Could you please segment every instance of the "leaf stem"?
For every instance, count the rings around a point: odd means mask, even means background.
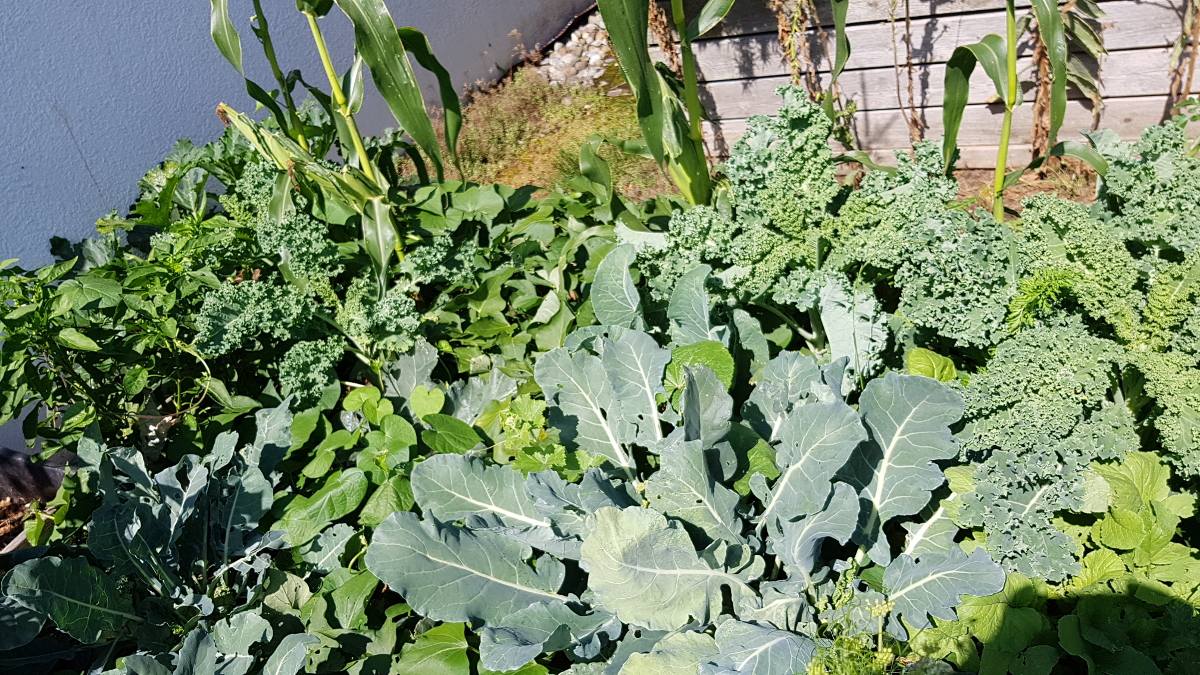
[[[299,116],[289,87],[280,68],[269,32],[269,25],[261,5],[261,0],[254,0],[255,17],[259,25],[254,31],[262,46],[276,80],[280,87],[281,92],[288,110],[295,133],[295,139],[306,152],[310,150],[308,142],[303,130],[303,124]]]
[[[355,147],[355,151],[359,158],[362,171],[372,183],[378,184],[378,180],[369,160],[358,127],[350,110],[348,100],[342,88],[315,15],[305,12],[306,16],[330,84],[334,101],[338,107],[338,111],[346,122]]]
[[[688,33],[685,13],[682,0],[672,0],[672,10],[673,20],[680,36],[685,96],[689,120],[689,136],[695,143],[702,143],[703,139],[701,123],[703,116],[703,111],[699,96],[695,57],[691,45],[691,38]]]
[[[1014,0],[1006,0],[1006,38],[1007,94],[1005,98],[1005,110],[995,170],[993,193],[993,215],[998,222],[1003,222],[1005,215],[1003,197],[1007,158],[1010,140],[1013,112],[1018,97],[1017,46],[1015,7]]]

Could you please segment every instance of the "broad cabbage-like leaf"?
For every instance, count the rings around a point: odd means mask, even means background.
[[[723,384],[712,370],[704,366],[685,367],[685,378],[686,386],[682,399],[685,439],[689,441],[699,441],[704,449],[712,448],[725,438],[731,426],[730,420],[733,401]]]
[[[666,314],[670,324],[670,334],[674,346],[683,346],[707,340],[721,341],[721,332],[714,329],[710,322],[708,295],[705,286],[712,267],[700,265],[681,277],[672,291]]]
[[[270,642],[273,632],[269,622],[258,614],[249,611],[240,613],[215,623],[211,634],[217,650],[221,654],[216,671],[217,675],[245,675],[255,664],[257,659],[250,651],[255,644]]]
[[[562,602],[568,598],[556,594],[564,580],[565,571],[561,563],[543,557],[536,568],[524,562],[533,555],[528,547],[497,534],[419,520],[415,513],[398,511],[387,519],[376,530],[365,558],[367,567],[373,574],[402,596],[416,611],[434,620],[452,622],[480,622],[493,625],[518,609],[537,602]]]
[[[894,605],[887,629],[901,639],[907,639],[906,631],[899,618],[914,628],[932,627],[930,616],[946,620],[956,620],[953,608],[960,604],[959,595],[986,596],[1002,591],[1005,583],[1005,573],[982,548],[975,549],[969,556],[956,546],[944,554],[927,554],[918,559],[903,554],[889,565],[884,574],[884,584],[888,591],[888,600]]]
[[[311,565],[316,572],[323,574],[328,574],[341,567],[340,560],[349,542],[356,534],[354,529],[343,523],[332,525],[301,549],[301,558],[307,563]]]
[[[275,649],[268,660],[262,671],[262,675],[294,675],[306,665],[309,647],[321,643],[321,639],[315,635],[304,633],[287,635]]]
[[[763,501],[764,509],[759,522],[763,527],[777,519],[788,520],[817,513],[824,507],[831,488],[831,481],[867,435],[858,413],[843,402],[813,403],[795,408],[785,419],[779,432],[782,441],[778,448],[776,462],[782,474],[767,494],[764,479],[757,475],[750,484]]]
[[[736,605],[743,595],[755,593],[747,584],[761,572],[762,562],[756,559],[743,570],[715,569],[697,554],[690,538],[683,528],[652,509],[632,507],[622,510],[611,508],[601,509],[589,518],[590,533],[582,547],[582,561],[589,573],[589,586],[597,595],[605,608],[616,613],[623,621],[656,630],[677,630],[694,620],[705,623],[720,613],[723,587],[728,588]]]
[[[603,645],[602,635],[611,641],[620,635],[622,628],[621,622],[611,614],[603,611],[581,616],[562,603],[538,603],[517,611],[501,620],[498,626],[485,626],[480,634],[480,653],[482,666],[492,671],[511,671],[520,668],[544,652],[554,652],[573,649],[580,659],[595,658]]]
[[[613,413],[618,425],[626,426],[618,434],[623,439],[629,438],[645,445],[661,441],[663,436],[657,396],[666,394],[663,384],[664,371],[671,358],[670,351],[659,347],[652,337],[640,331],[628,331],[614,341],[607,338],[601,338],[603,364],[611,383],[614,399]]]
[[[455,522],[475,514],[494,514],[504,525],[550,527],[551,521],[536,511],[533,500],[525,486],[525,478],[520,472],[505,466],[486,464],[479,459],[462,455],[445,454],[433,456],[417,465],[412,471],[411,482],[414,498],[424,512],[441,522]]]
[[[619,671],[619,675],[695,675],[701,663],[707,662],[719,652],[714,638],[704,633],[692,632],[681,632],[668,635],[658,642],[649,653],[632,653]]]
[[[597,269],[590,296],[596,318],[602,324],[638,329],[642,322],[639,294],[628,271],[636,256],[633,245],[622,245],[609,252],[600,263]]]
[[[902,525],[907,532],[903,553],[913,557],[918,558],[927,553],[945,553],[959,545],[954,540],[960,529],[950,516],[957,505],[943,501],[934,508],[928,506],[922,513],[923,517],[914,522],[907,522]]]
[[[96,643],[104,633],[116,631],[128,621],[136,618],[128,601],[111,578],[81,558],[62,558],[50,556],[20,563],[4,576],[0,593],[20,605],[48,617],[65,633],[86,644]]]
[[[702,664],[699,671],[700,675],[791,675],[806,672],[816,650],[816,643],[808,636],[732,620],[728,620],[718,627],[715,636],[720,653],[708,663]]]
[[[931,492],[946,481],[942,471],[934,462],[955,457],[960,448],[948,427],[962,417],[964,406],[962,396],[943,383],[926,377],[903,375],[892,372],[869,383],[860,398],[860,412],[870,435],[869,441],[860,445],[845,472],[846,481],[861,489],[874,508],[857,543],[869,544],[880,543],[871,551],[872,559],[885,564],[892,557],[878,534],[882,526],[895,517],[917,514],[929,503]]]
[[[535,380],[545,393],[550,409],[549,423],[560,430],[564,444],[582,449],[592,454],[605,457],[624,470],[632,477],[635,472],[634,458],[624,445],[615,421],[608,418],[617,405],[608,375],[600,358],[584,352],[570,353],[564,348],[555,348],[541,357],[535,367]]]
[[[503,400],[517,393],[518,381],[502,372],[498,368],[494,368],[485,379],[479,376],[473,376],[466,382],[459,381],[452,384],[447,394],[451,402],[454,416],[464,422],[473,426],[490,402]]]
[[[660,469],[646,481],[645,494],[650,506],[661,513],[680,519],[690,531],[699,533],[702,546],[714,540],[725,540],[732,544],[745,543],[742,533],[743,521],[736,512],[740,497],[737,493],[721,484],[710,470],[708,456],[699,440],[677,442],[663,449],[660,458]]]
[[[384,396],[388,398],[398,398],[406,401],[417,386],[433,384],[430,378],[438,359],[438,350],[422,338],[418,338],[410,352],[397,358],[393,361],[384,365],[380,375],[384,388]]]
[[[760,597],[744,597],[739,615],[742,620],[763,625],[770,625],[782,630],[815,634],[814,611],[805,593],[811,585],[806,581],[762,582],[759,589]]]
[[[820,295],[820,315],[828,338],[832,359],[849,358],[843,381],[843,389],[848,390],[857,388],[859,382],[874,374],[881,364],[881,355],[888,341],[886,317],[878,308],[878,303],[871,291],[857,288],[850,289],[844,280],[830,278],[822,289]]]
[[[766,364],[758,383],[743,406],[742,417],[765,439],[772,442],[779,439],[778,434],[787,415],[795,407],[802,404],[810,394],[813,383],[821,381],[821,371],[811,357],[794,352],[782,352]]]
[[[14,599],[0,595],[0,651],[15,649],[31,642],[41,631],[46,619],[46,615],[22,605]]]
[[[610,481],[597,467],[587,470],[578,484],[568,482],[553,471],[544,471],[529,475],[525,485],[534,499],[537,511],[551,520],[556,528],[565,534],[583,537],[587,532],[587,516],[604,507],[624,508],[641,504],[641,497],[630,483]]]
[[[820,544],[827,538],[831,538],[844,545],[854,533],[859,521],[860,509],[858,493],[848,484],[837,482],[828,502],[820,512],[794,521],[778,520],[779,537],[774,543],[775,554],[786,564],[790,575],[796,574],[803,579],[808,579],[815,566]]]

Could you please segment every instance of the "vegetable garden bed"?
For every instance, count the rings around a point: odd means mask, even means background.
[[[1038,191],[1016,213],[959,199],[953,136],[839,181],[839,166],[867,158],[831,152],[839,114],[798,87],[781,87],[779,115],[755,118],[722,166],[708,166],[685,38],[680,82],[648,60],[646,5],[632,0],[599,3],[636,104],[641,139],[583,138],[576,171],[551,188],[458,181],[462,109],[422,34],[395,27],[381,0],[336,0],[356,26],[361,61],[340,77],[319,31],[334,2],[301,1],[330,78],[299,105],[281,68],[278,93],[246,81],[269,114],[260,120],[222,104],[223,137],[202,147],[184,141],[141,181],[142,195],[129,214],[101,219],[95,239],[54,243],[59,262],[33,271],[5,264],[0,413],[9,420],[34,403],[47,413],[23,422],[46,456],[69,450],[79,458],[54,499],[32,505],[25,527],[30,547],[0,557],[0,666],[32,673],[291,675],[298,673],[665,675],[1192,673],[1200,661],[1200,563],[1194,492],[1200,465],[1200,170],[1182,115],[1127,144],[1105,131],[1051,152],[1085,159],[1101,179],[1091,205]],[[679,190],[633,201],[613,183],[612,148],[655,163]],[[405,132],[362,138],[355,123],[365,64]],[[436,131],[412,74],[410,59],[440,77],[446,112]],[[213,0],[213,39],[240,71],[243,46],[221,0]],[[680,34],[702,36],[732,4],[716,0]],[[1021,178],[1002,169],[992,176],[1005,193]],[[272,60],[271,37],[261,21],[254,30]]]

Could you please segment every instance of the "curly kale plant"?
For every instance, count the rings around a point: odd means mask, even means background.
[[[1200,219],[1200,158],[1190,155],[1185,119],[1146,128],[1138,141],[1132,144],[1121,142],[1114,132],[1102,131],[1091,135],[1093,142],[1109,163],[1100,197],[1115,216],[1112,222],[1128,240],[1146,247],[1169,247],[1186,254],[1200,250],[1200,232],[1196,229]]]
[[[832,124],[821,108],[809,101],[803,89],[787,86],[779,88],[785,104],[777,117],[756,116],[750,120],[746,135],[739,139],[723,169],[729,181],[728,198],[711,207],[700,207],[675,213],[666,234],[649,236],[622,228],[617,232],[639,246],[639,264],[648,275],[656,298],[665,298],[681,276],[701,263],[714,266],[725,293],[746,300],[772,294],[788,272],[817,269],[819,225],[832,216],[832,207],[842,189],[836,180],[828,140]]]
[[[1176,257],[1161,249],[1132,249],[1126,245],[1127,233],[1092,216],[1085,207],[1041,194],[1026,201],[1022,254],[1035,280],[1053,280],[1050,284],[1026,283],[1013,308],[1017,328],[1032,322],[1035,316],[1079,313],[1100,322],[1101,332],[1124,347],[1128,403],[1157,428],[1160,444],[1182,474],[1191,476],[1200,472],[1200,360],[1187,349],[1193,318],[1200,304],[1200,250]]]
[[[1125,362],[1125,351],[1116,343],[1090,335],[1078,319],[1069,323],[1032,328],[1001,344],[984,372],[972,376],[963,391],[967,404],[967,426],[962,435],[964,460],[974,462],[969,489],[964,491],[957,517],[962,526],[982,528],[987,547],[1010,571],[1058,582],[1081,572],[1074,543],[1053,521],[1062,513],[1081,512],[1089,496],[1091,463],[1100,460],[1118,460],[1139,447],[1134,416],[1114,388],[1114,378]]]
[[[870,171],[825,229],[832,247],[827,264],[833,268],[855,270],[866,266],[868,275],[882,274],[901,292],[896,315],[915,328],[935,334],[964,348],[991,346],[1004,337],[1007,307],[1015,291],[1012,251],[1014,235],[981,210],[972,215],[960,209],[948,209],[945,204],[957,194],[957,182],[942,175],[940,148],[931,142],[917,143],[914,158],[897,151],[898,168],[894,175],[881,171]]]

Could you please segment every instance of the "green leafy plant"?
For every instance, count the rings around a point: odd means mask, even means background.
[[[469,455],[440,454],[416,466],[412,490],[423,515],[396,513],[377,528],[365,557],[367,567],[429,619],[471,626],[479,634],[481,666],[505,672],[525,667],[546,652],[565,652],[575,672],[588,672],[588,663],[636,674],[667,666],[718,672],[758,673],[768,659],[793,673],[807,669],[824,626],[842,622],[885,626],[890,635],[903,639],[910,628],[929,626],[929,614],[948,617],[960,594],[999,590],[1004,576],[982,550],[968,556],[956,547],[936,548],[913,523],[903,551],[894,550],[884,533],[925,507],[943,474],[932,461],[956,452],[949,427],[962,413],[961,397],[934,379],[894,374],[869,382],[854,410],[838,394],[844,359],[823,367],[801,354],[783,353],[769,362],[737,421],[734,401],[711,368],[687,367],[683,397],[659,410],[668,397],[664,377],[674,356],[646,333],[612,324],[583,330],[539,361],[535,375],[564,446],[607,459],[604,469],[588,469],[578,484],[565,482],[554,470],[523,474]],[[767,444],[774,481],[747,465],[746,447]],[[753,472],[745,497],[726,485],[748,471]],[[721,613],[732,614],[712,632],[704,631]],[[645,450],[657,458],[653,464],[639,459]],[[544,552],[529,564],[530,547]],[[908,419],[903,429],[890,420]]]
[[[957,156],[957,137],[968,98],[970,77],[978,62],[996,87],[996,97],[1005,107],[992,192],[994,218],[1004,221],[1003,191],[1018,181],[1025,171],[1040,166],[1050,156],[1070,156],[1086,161],[1103,176],[1102,160],[1085,146],[1074,141],[1056,142],[1066,110],[1066,87],[1071,77],[1068,68],[1068,41],[1063,17],[1054,1],[1040,0],[1033,3],[1038,29],[1038,38],[1045,49],[1047,66],[1045,75],[1049,80],[1046,122],[1046,155],[1036,158],[1028,165],[1012,172],[1006,171],[1013,112],[1023,101],[1023,92],[1018,82],[1017,49],[1019,30],[1014,2],[1006,4],[1006,37],[990,34],[978,43],[957,47],[947,64],[945,85],[943,156],[947,172],[952,168]],[[1092,30],[1075,16],[1072,23],[1075,32]],[[1087,80],[1081,73],[1073,78],[1077,83]]]
[[[734,5],[733,0],[708,0],[698,15],[688,22],[682,0],[672,0],[671,16],[679,36],[682,59],[682,82],[665,64],[652,62],[648,45],[650,0],[606,0],[598,4],[624,75],[638,102],[638,116],[647,150],[668,173],[690,205],[704,205],[710,203],[712,187],[702,128],[704,113],[699,94],[699,88],[692,42],[712,30]]]

